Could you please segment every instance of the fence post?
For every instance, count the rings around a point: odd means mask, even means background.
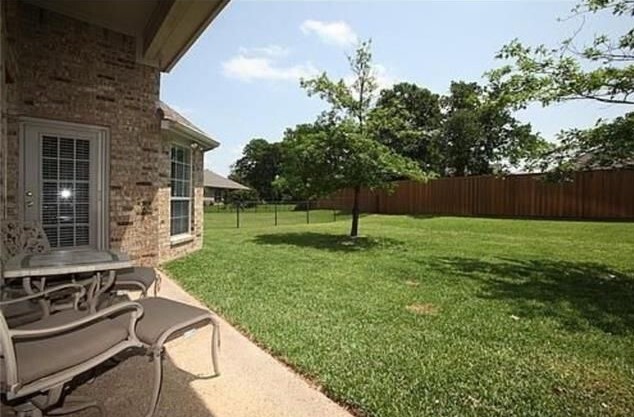
[[[307,201],[306,204],[306,220],[307,224],[310,224],[310,201]]]
[[[240,204],[238,201],[236,204],[236,228],[240,228]]]
[[[274,205],[274,210],[275,226],[279,225],[278,224],[278,217],[277,206],[277,202],[275,202]]]

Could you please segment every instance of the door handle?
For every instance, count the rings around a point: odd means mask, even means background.
[[[34,206],[34,202],[32,201],[28,201],[26,204],[27,207],[29,208]]]

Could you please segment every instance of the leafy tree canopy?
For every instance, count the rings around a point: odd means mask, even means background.
[[[497,57],[512,62],[488,73],[491,82],[498,90],[502,99],[517,108],[525,107],[530,102],[541,102],[544,106],[557,102],[584,99],[629,107],[634,104],[634,29],[630,29],[615,38],[602,34],[595,35],[591,44],[576,46],[576,34],[562,41],[558,47],[550,48],[545,45],[533,47],[524,45],[517,39],[504,46]],[[543,169],[554,170],[555,174],[578,169],[612,166],[631,166],[634,158],[634,139],[633,112],[610,122],[599,120],[595,128],[580,130],[576,129],[560,132],[558,147],[546,153],[542,165]],[[634,0],[583,0],[572,10],[573,16],[584,16],[596,13],[610,13],[615,21],[624,19],[631,24],[634,13]]]
[[[547,142],[532,132],[531,124],[524,124],[515,119],[506,103],[500,100],[495,90],[483,88],[476,83],[452,82],[449,95],[441,99],[444,110],[444,119],[441,131],[441,146],[443,158],[443,175],[481,175],[505,172],[512,167],[517,167],[530,162],[548,148]]]
[[[280,143],[270,143],[266,140],[261,138],[257,138],[251,140],[245,147],[243,151],[243,156],[234,163],[231,168],[231,173],[229,177],[233,180],[247,185],[257,191],[260,198],[269,201],[278,199],[279,195],[272,185],[273,182],[280,173],[281,153],[281,147]]]
[[[556,47],[550,47],[546,45],[526,46],[517,39],[504,46],[498,53],[497,58],[509,60],[510,63],[488,73],[489,80],[504,93],[504,98],[517,107],[522,107],[531,102],[538,101],[544,105],[567,100],[589,99],[609,103],[634,105],[634,28],[614,39],[604,34],[595,35],[590,45],[576,46],[576,34],[564,40]],[[634,0],[584,0],[571,11],[575,16],[603,12],[611,12],[615,19],[631,19],[634,15]]]
[[[360,134],[354,123],[342,122],[337,124],[323,125],[300,125],[293,129],[287,130],[284,140],[283,176],[277,184],[292,189],[298,194],[308,199],[323,196],[343,188],[356,188],[360,187],[377,188],[389,186],[390,182],[404,177],[422,179],[423,175],[414,161],[399,155],[369,136]]]
[[[406,82],[397,84],[390,88],[381,91],[375,108],[370,112],[369,123],[369,129],[378,141],[399,154],[416,161],[424,171],[440,172],[442,168],[438,134],[442,121],[442,116],[439,96],[415,84]]]
[[[454,175],[478,175],[502,172],[514,167],[520,167],[548,148],[547,143],[532,132],[531,125],[521,123],[513,117],[510,106],[500,99],[495,89],[480,86],[476,83],[452,82],[448,96],[439,96],[414,84],[402,83],[382,92],[375,107],[370,114],[369,129],[379,141],[398,153],[417,161],[423,170],[434,172],[441,176]]]

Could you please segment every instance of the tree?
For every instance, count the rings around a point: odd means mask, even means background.
[[[413,83],[399,83],[390,88],[381,91],[375,107],[370,113],[369,122],[369,128],[375,136],[377,140],[396,152],[418,162],[422,169],[426,171],[441,172],[441,159],[438,135],[442,120],[439,96]]]
[[[227,193],[226,203],[234,206],[248,203],[254,205],[260,200],[260,198],[257,191],[253,189],[248,189],[246,190],[232,190]]]
[[[488,73],[489,79],[503,91],[507,100],[519,108],[534,100],[546,105],[556,102],[583,99],[589,99],[607,103],[633,105],[634,101],[634,29],[630,29],[615,40],[606,35],[595,35],[591,44],[580,47],[575,46],[576,34],[562,41],[558,47],[550,48],[543,44],[535,47],[526,46],[516,39],[503,47],[495,57],[500,58],[513,61]],[[571,11],[575,15],[583,15],[605,11],[611,12],[614,17],[627,19],[634,16],[634,0],[584,0]]]
[[[257,191],[260,198],[269,201],[278,199],[278,191],[271,185],[280,173],[281,153],[281,147],[280,143],[270,143],[266,140],[261,138],[257,138],[251,140],[245,147],[243,151],[243,156],[232,165],[231,170],[230,178],[235,181],[245,184]]]
[[[511,167],[516,167],[533,159],[548,149],[547,143],[532,131],[530,124],[522,124],[512,116],[510,108],[503,101],[499,100],[494,90],[481,87],[476,83],[452,82],[449,95],[441,99],[444,110],[444,119],[441,131],[441,147],[444,157],[442,174],[459,176],[492,174],[506,171]]]
[[[488,73],[489,80],[500,91],[502,99],[516,108],[522,108],[531,102],[539,102],[544,106],[557,102],[576,100],[589,100],[629,107],[634,104],[634,28],[615,38],[602,34],[595,35],[591,43],[580,47],[576,45],[576,36],[583,28],[583,24],[575,35],[562,41],[558,47],[550,48],[545,45],[534,47],[526,46],[516,39],[503,47],[496,57],[513,61]],[[601,166],[631,166],[634,155],[633,112],[610,122],[598,121],[595,128],[580,130],[575,129],[559,133],[559,146],[545,154],[542,167],[547,170],[551,170],[558,175],[571,170]],[[611,13],[614,19],[631,19],[634,15],[634,0],[583,0],[572,10],[573,16],[584,16],[601,12]],[[588,160],[582,167],[577,163],[580,158]]]
[[[301,81],[301,85],[307,92],[309,96],[316,95],[328,102],[331,107],[321,114],[316,123],[309,125],[301,125],[287,133],[283,141],[284,153],[281,179],[276,184],[300,191],[307,197],[323,196],[346,186],[354,189],[354,195],[350,236],[358,237],[359,213],[359,196],[361,187],[388,187],[391,181],[400,178],[423,178],[422,172],[415,162],[394,152],[373,138],[367,127],[368,116],[375,104],[377,86],[372,67],[370,41],[361,43],[354,55],[348,58],[354,81],[348,86],[343,80],[333,81],[324,73],[313,79]]]

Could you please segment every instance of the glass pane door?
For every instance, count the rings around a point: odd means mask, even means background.
[[[23,158],[21,174],[23,213],[24,220],[36,222],[42,226],[52,248],[65,250],[90,247],[98,249],[107,247],[107,236],[105,231],[107,226],[107,206],[105,176],[105,148],[102,130],[59,122],[35,121],[26,123],[23,129]]]
[[[42,225],[52,247],[57,248],[86,246],[91,242],[90,220],[90,153],[90,140],[43,135],[41,142],[41,217]]]

